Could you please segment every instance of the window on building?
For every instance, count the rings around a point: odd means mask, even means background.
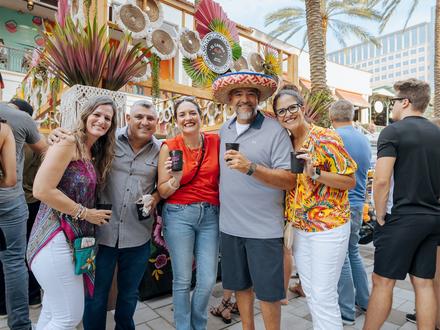
[[[364,45],[363,45],[362,49],[363,55],[362,59],[365,60],[369,59],[368,58],[368,45],[366,44]]]
[[[422,56],[418,58],[419,63],[420,62],[424,62],[425,61],[425,57],[423,56]]]
[[[395,50],[395,34],[393,34],[388,37],[389,45],[389,50],[390,52],[394,52]]]
[[[386,57],[383,57],[381,60],[381,62],[386,62]]]
[[[356,61],[356,53],[354,48],[352,48],[350,49],[351,55],[351,62],[354,64]]]
[[[375,68],[374,71],[375,73],[379,72],[379,68]]]
[[[343,65],[345,64],[344,59],[344,54],[345,53],[341,52],[339,54],[339,61],[338,63]]]
[[[408,56],[409,52],[408,54],[408,51],[404,51],[406,52],[403,52],[403,56]]]
[[[425,76],[419,76],[418,79],[423,81],[424,79],[425,81]]]
[[[366,68],[366,63],[362,63],[362,68]]]
[[[417,53],[417,50],[416,49],[412,49],[410,53],[413,55]]]
[[[388,77],[386,75],[382,75],[381,78],[383,80],[384,80]]]
[[[401,67],[401,63],[396,63],[395,66],[396,68]]]
[[[401,72],[396,72],[395,75],[396,77],[400,77],[401,76]]]
[[[381,55],[381,48],[376,46],[375,47],[375,56],[377,57]]]
[[[410,32],[408,31],[407,30],[404,34],[403,38],[404,40],[404,45],[403,47],[404,49],[409,48],[410,44]]]
[[[425,48],[423,47],[419,47],[418,50],[420,52],[424,52],[425,50]]]
[[[377,59],[373,62],[376,64],[380,63],[379,62],[379,60]]]
[[[423,25],[419,27],[419,43],[425,43],[426,41],[426,27],[427,26]]]
[[[368,64],[369,66],[373,65],[373,61],[369,61]]]
[[[388,52],[388,39],[386,38],[382,38],[381,42],[382,46],[382,54],[387,54]]]
[[[417,28],[416,30],[415,28],[411,30],[411,46],[416,46],[418,43]]]
[[[408,70],[404,70],[403,73],[403,75],[408,75],[409,73],[409,71]]]
[[[362,59],[362,49],[360,45],[356,47],[357,57],[357,61],[361,61]]]
[[[393,60],[394,58],[394,56],[392,55],[390,56],[388,56],[388,60]]]
[[[401,54],[399,53],[395,55],[395,57],[396,59],[401,58]]]
[[[393,72],[392,74],[391,72],[389,75],[388,73],[388,78],[393,78],[394,76]]]
[[[416,68],[413,68],[410,70],[411,74],[415,74],[417,72]]]
[[[404,61],[403,64],[405,66],[406,66],[410,63],[408,61]]]
[[[380,79],[380,77],[378,76],[377,77],[376,76],[374,80],[376,81],[379,81]]]
[[[394,65],[392,64],[388,66],[388,69],[394,69]]]
[[[373,69],[369,69],[368,72],[372,74],[373,74]]]
[[[386,71],[387,67],[386,69],[386,66],[383,66],[381,69],[382,71]]]
[[[424,66],[419,66],[418,71],[419,69],[419,73],[422,72],[424,72],[425,68]]]
[[[369,46],[369,57],[374,57],[375,51],[375,47],[373,43],[370,43]]]
[[[396,36],[396,45],[397,51],[401,50],[402,48],[402,34],[400,33],[399,32]]]
[[[410,62],[410,64],[416,64],[416,59],[411,59]]]

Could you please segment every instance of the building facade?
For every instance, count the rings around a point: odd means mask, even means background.
[[[402,30],[387,34],[378,38],[381,47],[376,46],[370,42],[366,42],[354,45],[328,54],[329,61],[348,66],[371,73],[370,83],[372,88],[389,85],[392,85],[394,81],[413,77],[425,81],[431,81],[431,76],[430,72],[433,71],[432,58],[431,53],[433,48],[429,40],[434,40],[430,37],[432,33],[432,23],[422,23]]]

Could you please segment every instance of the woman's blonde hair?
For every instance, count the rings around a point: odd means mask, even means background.
[[[111,105],[113,112],[113,114],[110,127],[106,134],[100,137],[93,145],[91,151],[93,162],[98,173],[97,177],[99,185],[103,183],[110,170],[114,156],[115,140],[115,135],[117,124],[117,112],[116,105],[110,97],[104,96],[98,96],[89,100],[77,123],[77,127],[75,131],[75,135],[77,138],[77,146],[80,158],[84,158],[84,147],[87,137],[86,126],[88,117],[100,106],[105,105]]]

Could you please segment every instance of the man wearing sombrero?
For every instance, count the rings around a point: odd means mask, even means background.
[[[253,301],[255,295],[261,302],[261,309],[266,329],[280,329],[281,309],[280,300],[285,298],[283,279],[283,208],[284,190],[293,189],[294,176],[290,171],[290,154],[292,147],[288,134],[276,121],[263,115],[258,109],[258,104],[271,96],[276,91],[277,83],[273,77],[255,72],[236,72],[223,75],[212,84],[214,97],[218,102],[230,105],[236,111],[236,117],[226,122],[221,129],[220,166],[220,220],[223,288],[236,291],[236,297],[244,329],[254,329]],[[239,143],[239,151],[231,150],[226,151],[225,143]]]

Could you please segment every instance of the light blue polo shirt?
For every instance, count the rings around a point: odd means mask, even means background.
[[[229,235],[248,238],[257,238],[261,239],[278,238],[283,237],[284,211],[284,191],[267,186],[253,177],[228,168],[223,158],[225,151],[225,143],[230,142],[240,143],[239,151],[248,159],[253,162],[274,169],[290,169],[290,152],[293,151],[292,144],[286,131],[276,120],[269,118],[259,112],[247,130],[237,137],[236,119],[234,118],[225,123],[220,130],[220,151],[220,231]]]
[[[356,163],[358,167],[355,174],[356,180],[356,185],[353,189],[349,190],[349,201],[351,207],[362,207],[366,200],[366,191],[367,173],[370,166],[371,156],[371,149],[370,144],[366,136],[350,125],[343,126],[336,129],[337,133],[341,136],[346,150]]]

